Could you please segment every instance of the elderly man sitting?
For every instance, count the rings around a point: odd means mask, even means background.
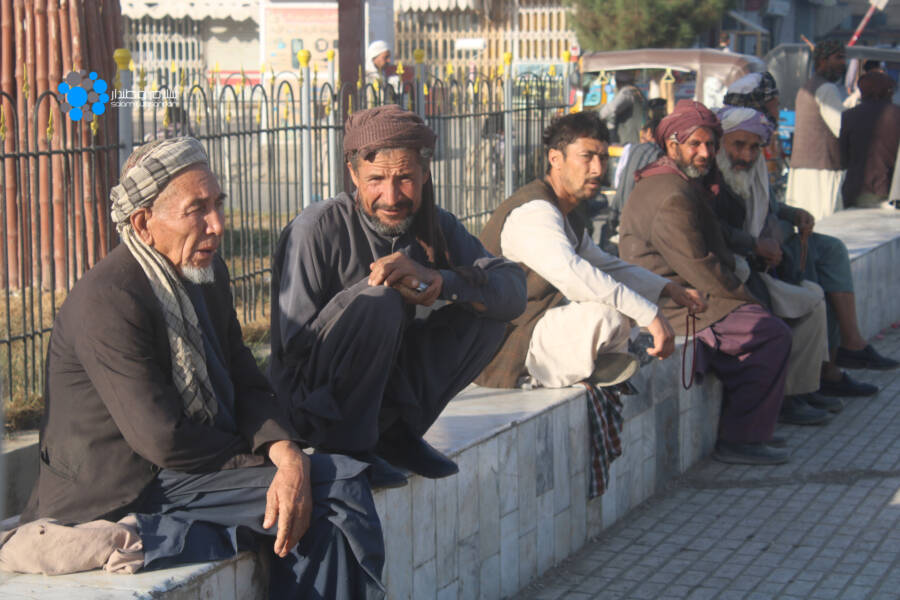
[[[733,250],[741,255],[755,256],[777,272],[780,278],[792,282],[803,280],[814,282],[823,288],[826,299],[829,349],[829,356],[822,369],[820,394],[830,396],[869,396],[879,391],[875,385],[854,380],[839,368],[889,370],[898,367],[898,361],[880,354],[862,337],[859,329],[848,250],[840,239],[813,231],[815,222],[811,214],[803,209],[776,202],[770,193],[768,178],[759,146],[772,131],[772,126],[750,108],[726,107],[720,114],[726,127],[724,142],[716,160],[728,187],[741,198],[740,202],[721,207],[732,225],[724,230]]]
[[[815,283],[804,279],[782,260],[781,233],[776,215],[793,221],[801,209],[776,204],[773,215],[769,213],[768,180],[765,170],[757,169],[761,160],[761,147],[767,144],[774,130],[768,118],[761,112],[745,107],[725,107],[717,113],[725,133],[716,160],[722,178],[712,206],[721,220],[725,241],[744,267],[742,278],[754,294],[772,312],[783,319],[792,327],[793,341],[781,418],[783,422],[798,424],[815,424],[827,421],[827,411],[838,412],[844,407],[840,400],[821,396],[816,393],[820,387],[820,372],[828,359],[826,310],[822,288]],[[780,266],[787,267],[779,273],[772,271]]]
[[[508,322],[525,309],[525,278],[518,265],[490,255],[453,215],[437,207],[429,167],[436,137],[418,116],[393,104],[354,113],[345,124],[344,153],[356,191],[353,197],[346,193],[304,209],[283,232],[274,257],[271,338],[272,352],[271,377],[281,400],[286,403],[299,434],[317,448],[350,453],[376,465],[379,485],[403,485],[406,477],[395,466],[429,477],[445,477],[458,471],[456,464],[421,439],[451,398],[472,381],[498,349]],[[416,318],[417,310],[439,302],[440,308]]]
[[[40,468],[38,480],[22,519],[54,518],[63,524],[126,518],[140,536],[138,566],[154,567],[231,557],[247,539],[263,536],[277,557],[272,561],[270,595],[274,598],[383,597],[379,579],[383,554],[381,531],[364,472],[366,465],[344,456],[305,455],[296,443],[300,439],[243,342],[233,306],[227,270],[216,252],[223,234],[223,195],[199,141],[183,137],[149,143],[132,154],[111,194],[112,216],[123,242],[75,285],[56,318],[47,358],[46,411],[40,432]],[[58,571],[58,566],[43,564],[27,570]],[[81,557],[63,556],[64,561],[75,561]],[[35,553],[35,562],[48,559]]]
[[[770,445],[784,393],[787,361],[791,346],[791,330],[779,319],[764,309],[735,273],[735,259],[725,242],[718,220],[710,205],[712,191],[706,177],[713,169],[716,150],[722,131],[716,116],[700,103],[681,100],[674,112],[661,121],[657,129],[657,142],[666,149],[666,155],[637,173],[637,184],[624,208],[620,230],[620,253],[623,258],[679,283],[699,290],[707,299],[708,309],[695,321],[701,361],[721,377],[724,393],[715,457],[722,461],[753,464],[773,464],[787,461],[787,451]],[[662,309],[679,333],[688,334],[690,319],[687,309],[670,303]]]

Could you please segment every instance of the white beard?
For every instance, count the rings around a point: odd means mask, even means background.
[[[198,267],[185,265],[181,267],[181,273],[183,278],[190,282],[198,285],[209,284],[215,282],[215,273],[212,265],[205,267]]]
[[[724,147],[720,147],[717,153],[716,161],[724,180],[731,189],[741,198],[746,201],[753,201],[752,195],[753,193],[752,184],[752,169],[740,170],[733,169],[732,163],[725,150]]]

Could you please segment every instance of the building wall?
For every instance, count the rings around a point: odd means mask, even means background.
[[[260,69],[259,26],[257,22],[250,19],[240,22],[236,22],[230,19],[206,19],[201,22],[199,35],[204,59],[208,69],[212,69],[218,62],[220,70],[239,71],[242,67],[247,71],[256,71]]]

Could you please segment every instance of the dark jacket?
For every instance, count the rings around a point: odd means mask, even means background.
[[[302,384],[310,378],[306,372],[307,360],[318,337],[339,312],[367,285],[371,262],[395,252],[402,252],[421,264],[431,266],[425,251],[410,232],[394,237],[378,234],[361,214],[353,199],[343,192],[336,197],[307,207],[288,226],[281,235],[274,258],[271,334],[271,377],[278,396],[291,405],[299,405],[306,393]],[[450,262],[456,267],[476,267],[484,275],[482,283],[472,283],[453,269],[439,269],[443,279],[440,299],[463,304],[478,303],[486,307],[479,317],[500,321],[509,321],[520,315],[525,308],[525,277],[518,265],[501,257],[491,255],[475,237],[449,212],[437,208],[438,221],[447,245]]]
[[[518,263],[526,275],[527,305],[524,312],[509,324],[503,344],[495,356],[475,381],[479,385],[498,388],[515,388],[520,376],[527,374],[525,360],[534,328],[545,312],[563,302],[566,298],[559,290],[523,263]],[[496,255],[501,255],[501,233],[507,218],[512,211],[525,203],[537,200],[544,200],[558,207],[558,201],[551,187],[541,179],[537,179],[519,189],[496,209],[481,234],[481,240],[487,250]],[[566,216],[576,236],[570,241],[576,247],[583,234],[585,225],[575,210]]]
[[[841,130],[839,141],[842,166],[848,170],[842,188],[844,207],[856,206],[856,200],[862,194],[870,194],[885,200],[889,193],[900,137],[900,108],[887,101],[876,101],[866,100],[856,107],[842,113]]]
[[[641,172],[622,214],[619,250],[622,258],[678,283],[701,291],[707,299],[708,310],[698,315],[696,326],[698,331],[722,319],[743,304],[759,302],[734,274],[734,255],[727,246],[718,219],[711,206],[712,195],[699,181],[691,181],[676,168],[670,159],[664,157]],[[677,333],[684,335],[687,309],[666,298],[661,298],[660,308]]]
[[[46,373],[46,405],[40,433],[40,464],[38,481],[23,515],[23,521],[49,516],[65,522],[82,522],[100,518],[115,520],[124,515],[161,468],[198,473],[263,463],[262,446],[273,441],[297,438],[242,338],[231,297],[227,269],[221,259],[215,259],[216,283],[202,286],[204,298],[235,389],[235,418],[239,434],[229,433],[188,419],[171,377],[170,349],[162,310],[141,267],[124,244],[119,246],[85,275],[71,291],[56,317],[48,351]]]

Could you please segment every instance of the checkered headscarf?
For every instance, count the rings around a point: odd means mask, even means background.
[[[207,155],[199,141],[191,137],[179,137],[152,142],[136,150],[126,162],[120,181],[110,192],[112,217],[123,243],[127,246],[144,271],[163,310],[172,357],[172,373],[173,383],[181,396],[186,414],[202,422],[212,422],[218,410],[217,400],[208,375],[202,336],[195,310],[180,277],[169,260],[156,250],[144,243],[132,228],[130,217],[137,209],[150,207],[161,192],[174,176],[188,167],[197,164],[209,165]]]

